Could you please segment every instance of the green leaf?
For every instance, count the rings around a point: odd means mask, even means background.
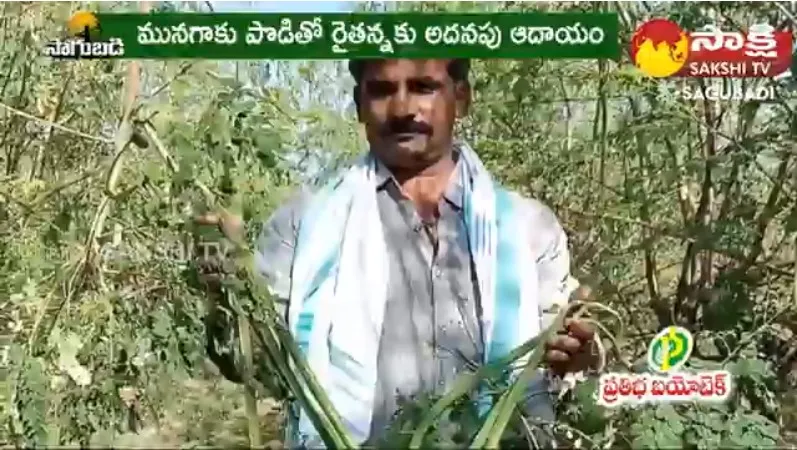
[[[67,373],[72,380],[79,386],[88,386],[92,380],[92,373],[85,367],[78,362],[77,355],[83,345],[80,336],[74,333],[68,333],[59,339],[58,344],[59,356],[58,365],[61,370]]]
[[[512,90],[513,93],[516,97],[521,98],[530,95],[532,91],[530,82],[523,76],[521,76],[513,83]]]
[[[784,221],[784,233],[792,233],[797,232],[797,205],[792,207],[790,212]]]
[[[707,413],[709,414],[704,414],[700,417],[700,421],[703,425],[704,429],[709,430],[714,433],[720,433],[727,428],[727,420],[725,420],[724,414],[718,413]]]
[[[26,358],[23,362],[23,367],[18,374],[15,393],[15,405],[19,415],[19,420],[24,439],[29,447],[46,445],[48,441],[47,416],[47,387],[48,381],[45,376],[44,365],[40,358]]]
[[[769,363],[760,359],[753,359],[745,358],[734,362],[728,365],[728,369],[735,380],[740,378],[749,380],[755,383],[759,383],[763,385],[769,384],[774,379],[774,374]]]
[[[657,448],[658,443],[656,439],[656,434],[651,430],[649,430],[640,435],[636,436],[631,443],[631,448],[637,450]]]
[[[718,361],[708,360],[699,359],[699,358],[692,357],[687,361],[687,366],[691,369],[706,371],[710,371],[721,370],[723,369],[722,363]]]
[[[154,315],[154,321],[153,325],[152,330],[153,335],[163,340],[167,340],[171,335],[171,322],[167,315],[164,311],[157,311]]]
[[[588,434],[596,433],[603,430],[608,422],[607,416],[608,412],[605,408],[598,405],[594,394],[599,386],[596,378],[590,378],[584,382],[577,384],[573,390],[574,403],[579,406],[577,421],[573,425],[579,430]]]
[[[680,422],[684,418],[678,413],[673,405],[666,403],[659,406],[655,409],[655,417],[658,419],[669,422]]]
[[[663,426],[656,431],[655,436],[655,444],[657,449],[675,449],[683,447],[681,436],[672,429]]]
[[[198,161],[194,158],[181,158],[178,162],[178,171],[173,177],[174,182],[179,186],[184,186],[190,183],[194,178],[196,176],[195,171],[195,165]]]

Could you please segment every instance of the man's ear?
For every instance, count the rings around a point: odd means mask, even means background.
[[[363,121],[361,114],[361,110],[360,108],[361,104],[360,99],[361,101],[360,94],[360,85],[355,85],[353,89],[353,97],[356,109],[357,118],[359,123],[362,123]]]
[[[461,81],[456,84],[455,88],[456,110],[456,117],[460,119],[468,115],[472,99],[472,94],[470,85],[468,81]]]

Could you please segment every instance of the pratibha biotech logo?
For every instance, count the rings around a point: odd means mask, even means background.
[[[647,362],[649,367],[656,372],[663,373],[674,372],[684,366],[688,358],[690,357],[694,347],[694,340],[691,334],[685,329],[680,327],[672,326],[660,331],[651,342],[648,349],[647,356]]]
[[[693,351],[695,342],[691,333],[683,327],[671,326],[660,331],[650,342],[646,357],[649,373],[608,373],[601,376],[597,394],[599,404],[610,407],[631,404],[666,402],[721,401],[726,400],[731,390],[731,375],[726,371],[712,371],[690,372],[682,371]]]

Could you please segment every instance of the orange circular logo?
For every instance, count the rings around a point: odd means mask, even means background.
[[[675,75],[686,63],[689,55],[689,40],[686,33],[674,22],[664,19],[654,19],[643,24],[637,28],[631,40],[631,56],[636,66],[648,76],[659,78]]]
[[[79,11],[72,15],[67,23],[67,29],[70,35],[74,37],[81,37],[87,40],[95,36],[99,29],[99,22],[97,17],[93,13],[85,11]]]

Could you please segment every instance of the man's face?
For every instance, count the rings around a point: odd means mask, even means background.
[[[455,83],[448,73],[449,60],[418,60],[396,59],[367,63],[359,89],[360,103],[358,112],[360,121],[364,124],[371,149],[389,168],[410,170],[427,167],[447,155],[451,148],[453,128],[457,116],[465,114],[470,98],[470,92],[466,82]]]

